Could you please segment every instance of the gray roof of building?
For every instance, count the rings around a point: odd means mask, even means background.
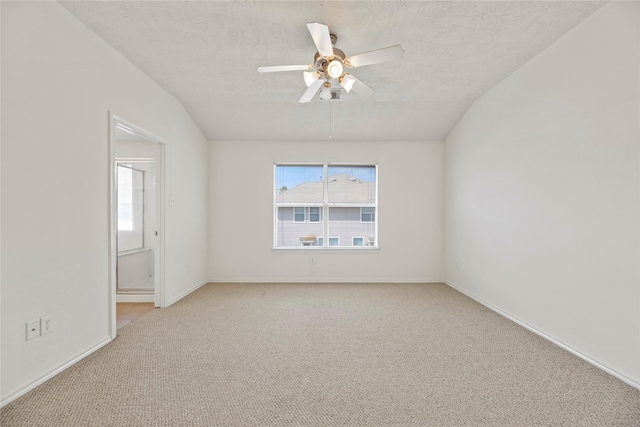
[[[329,177],[328,190],[330,203],[357,203],[359,204],[375,202],[375,183],[361,180],[353,176],[346,174],[337,174]],[[291,188],[284,191],[277,190],[276,199],[277,203],[322,203],[324,200],[323,192],[324,186],[322,181],[315,182],[306,182]]]

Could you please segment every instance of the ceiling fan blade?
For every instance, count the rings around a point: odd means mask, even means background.
[[[320,87],[324,84],[324,80],[320,79],[311,84],[301,98],[300,97],[299,103],[306,103],[311,101],[317,92]]]
[[[353,86],[352,84],[351,90],[356,93],[361,97],[364,98],[368,98],[372,97],[375,93],[376,92],[361,81],[354,77]]]
[[[330,33],[327,25],[322,24],[315,22],[317,23],[307,23],[307,26],[314,42],[320,55],[329,57],[333,56],[333,49],[331,41]]]
[[[278,72],[285,71],[305,71],[309,69],[310,65],[285,65],[281,66],[266,66],[258,67],[257,70],[260,73]]]
[[[389,47],[376,50],[356,55],[345,59],[345,64],[350,67],[357,67],[374,64],[398,60],[401,59],[404,53],[404,49],[399,45],[395,45]]]

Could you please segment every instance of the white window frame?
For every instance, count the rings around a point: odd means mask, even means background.
[[[355,247],[365,247],[366,245],[365,238],[362,236],[356,236],[352,237],[352,246]],[[362,242],[362,244],[360,245],[356,245],[355,243],[356,239],[360,239]]]
[[[379,197],[379,178],[378,165],[366,162],[358,163],[317,163],[274,163],[273,168],[273,175],[274,189],[276,185],[277,166],[322,166],[323,170],[324,195],[324,199],[323,203],[320,207],[320,222],[323,226],[323,236],[328,236],[326,243],[322,236],[317,238],[318,244],[312,247],[317,249],[322,248],[336,250],[362,249],[367,250],[379,249],[379,217],[378,213]],[[374,245],[369,245],[370,241],[368,237],[364,237],[364,246],[350,246],[340,247],[340,238],[337,236],[329,236],[329,223],[328,219],[330,207],[353,207],[353,205],[342,203],[330,203],[328,189],[329,182],[328,175],[328,168],[335,167],[374,167],[374,173],[375,184],[374,195],[374,202],[360,206],[360,221],[362,224],[362,207],[373,208],[373,221],[365,221],[365,223],[374,223]],[[273,198],[273,249],[280,250],[306,248],[310,246],[277,246],[278,238],[278,208],[294,207],[293,222],[298,223],[304,223],[300,221],[295,221],[295,208],[305,207],[305,222],[309,222],[310,217],[308,209],[309,205],[316,207],[319,203],[311,203],[304,205],[289,203],[277,203],[277,191],[274,191]],[[329,239],[338,238],[338,246],[329,246]],[[323,246],[324,242],[327,246]]]
[[[336,248],[334,247],[340,247],[340,237],[336,236],[330,236],[328,239],[328,247]],[[337,241],[337,245],[331,245],[331,241],[332,239],[336,239]]]

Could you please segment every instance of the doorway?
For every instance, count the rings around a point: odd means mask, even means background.
[[[155,271],[156,237],[157,231],[155,199],[156,195],[156,158],[123,158],[118,156],[118,148],[123,142],[119,139],[116,143],[116,197],[117,225],[116,302],[154,302],[155,284]],[[145,141],[136,142],[138,150],[154,152],[155,148],[153,143]]]
[[[111,197],[110,268],[110,297],[111,337],[115,338],[117,327],[116,304],[153,303],[153,307],[162,307],[164,302],[163,272],[164,260],[164,142],[147,131],[123,119],[111,114],[110,154]]]

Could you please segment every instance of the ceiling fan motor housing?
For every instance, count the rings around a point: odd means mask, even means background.
[[[323,57],[320,53],[316,52],[314,59],[314,64],[316,68],[324,73],[328,74],[326,68],[329,63],[333,60],[338,60],[342,64],[344,63],[345,55],[343,51],[334,47],[332,52],[334,53],[333,58],[329,57]]]

